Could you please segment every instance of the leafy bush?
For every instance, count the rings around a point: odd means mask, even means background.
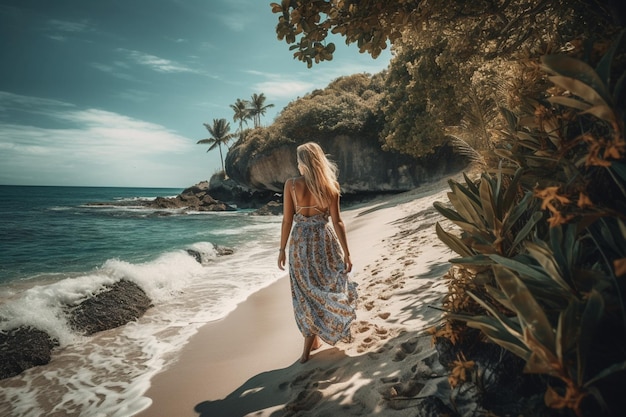
[[[436,229],[439,238],[461,257],[451,260],[457,267],[458,280],[452,279],[455,299],[466,299],[463,303],[448,303],[447,319],[454,323],[464,322],[471,328],[478,329],[488,338],[526,361],[525,372],[544,376],[546,382],[544,400],[549,407],[572,410],[577,416],[616,412],[623,401],[613,387],[626,383],[626,307],[623,300],[626,295],[626,147],[624,140],[626,41],[622,33],[594,69],[582,61],[563,55],[543,56],[542,65],[554,85],[538,100],[521,105],[517,113],[502,109],[509,128],[495,151],[500,163],[492,173],[484,173],[475,183],[465,176],[465,184],[450,182],[449,204],[436,203],[435,208],[459,227],[460,235],[447,232],[438,224]],[[459,288],[465,289],[465,294],[458,295]]]

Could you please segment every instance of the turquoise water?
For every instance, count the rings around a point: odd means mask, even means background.
[[[127,417],[146,407],[150,401],[141,395],[149,388],[150,378],[169,364],[191,336],[204,324],[222,318],[253,293],[285,275],[276,268],[276,249],[279,240],[281,218],[277,216],[252,216],[249,211],[201,213],[186,213],[181,210],[158,210],[144,208],[139,201],[177,195],[181,189],[0,186],[0,332],[26,325],[44,331],[59,342],[48,365],[31,368],[19,375],[0,381],[0,416],[25,417],[53,415]],[[140,319],[115,329],[90,336],[77,335],[68,323],[66,308],[79,304],[121,278],[140,285],[155,305]],[[233,254],[220,256],[215,245],[233,249]],[[189,254],[190,250],[199,255],[200,261]]]
[[[173,196],[181,193],[181,189],[77,187],[48,187],[0,186],[0,284],[30,278],[36,275],[86,271],[102,265],[107,259],[119,259],[134,263],[149,261],[168,251],[184,248],[201,241],[227,246],[237,246],[254,237],[236,232],[248,222],[248,215],[220,213],[181,215],[174,212],[150,210],[132,206],[133,201],[153,199],[158,196]],[[106,206],[88,206],[94,202],[111,204]]]

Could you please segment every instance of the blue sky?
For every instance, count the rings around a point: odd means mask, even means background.
[[[186,187],[208,178],[221,168],[218,150],[206,152],[208,146],[195,143],[209,135],[202,124],[222,117],[231,122],[231,132],[237,128],[230,105],[238,99],[249,99],[253,93],[263,93],[273,105],[261,122],[267,126],[287,103],[317,88],[322,88],[339,76],[363,72],[374,73],[386,68],[391,56],[389,49],[375,60],[366,54],[360,54],[356,45],[346,46],[342,38],[334,39],[337,46],[334,60],[308,68],[302,62],[294,60],[287,44],[276,39],[275,29],[278,15],[272,14],[269,0],[0,0],[0,173],[0,185],[70,185],[95,186]]]

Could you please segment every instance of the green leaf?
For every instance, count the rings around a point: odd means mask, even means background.
[[[466,220],[457,213],[457,212],[446,207],[440,202],[437,201],[433,203],[433,207],[442,215],[448,219],[454,221],[464,221]]]
[[[622,362],[616,363],[608,367],[601,371],[593,377],[585,382],[584,387],[588,387],[592,385],[598,381],[611,375],[614,373],[619,372],[626,370],[626,361]]]
[[[536,210],[531,216],[531,217],[520,231],[516,235],[512,243],[511,250],[515,250],[520,243],[527,238],[530,233],[534,230],[538,222],[543,218],[544,214]],[[506,227],[507,231],[515,224],[521,215],[525,213],[528,204],[532,198],[532,193],[528,192],[521,201],[514,209],[511,213],[510,217],[505,219]]]
[[[604,300],[601,294],[594,289],[590,293],[580,322],[579,351],[579,357],[584,359],[589,357],[592,343],[594,335],[603,316],[604,312]],[[585,373],[585,363],[580,363],[578,369],[578,379],[579,383],[582,383]]]
[[[579,310],[580,304],[577,299],[572,299],[566,309],[562,310],[559,315],[556,337],[557,356],[560,362],[563,363],[565,357],[569,355],[575,348],[579,335]]]
[[[522,176],[523,172],[523,168],[518,168],[510,182],[502,200],[502,206],[501,208],[503,212],[508,213],[504,217],[505,219],[510,211],[511,207],[515,208],[514,202],[518,193],[518,185]]]
[[[583,112],[583,114],[590,114],[600,119],[612,124],[616,124],[617,120],[616,116],[612,108],[606,105],[597,105],[590,108]]]
[[[557,104],[576,109],[583,111],[587,110],[587,109],[591,108],[591,105],[580,100],[568,97],[560,96],[554,96],[547,99],[551,104]]]
[[[609,86],[612,84],[610,79],[611,75],[611,69],[615,53],[621,46],[622,42],[626,40],[626,30],[622,30],[619,35],[617,39],[610,48],[604,55],[601,59],[596,68],[596,72],[601,80],[605,83],[603,84]]]
[[[494,261],[487,256],[483,254],[478,254],[473,256],[460,258],[454,258],[449,260],[450,263],[466,265],[483,266],[493,265]]]
[[[549,351],[554,352],[556,347],[555,342],[555,333],[546,315],[541,307],[522,281],[508,269],[498,266],[494,266],[494,272],[496,280],[502,290],[509,299],[519,317],[521,326],[529,331],[539,343]]]
[[[490,231],[497,236],[501,228],[499,223],[496,217],[495,210],[494,198],[491,187],[489,182],[486,178],[482,178],[479,189],[483,212],[483,216],[487,226],[493,229]]]
[[[550,281],[549,277],[542,270],[524,263],[518,261],[514,259],[509,258],[494,254],[487,255],[497,263],[510,269],[517,272],[522,275],[538,281]]]
[[[483,300],[472,292],[467,290],[467,294],[469,295],[488,312],[495,318],[496,318],[506,331],[514,337],[520,340],[523,340],[521,324],[506,316],[500,313],[492,306],[487,302]]]
[[[504,293],[500,290],[490,285],[485,285],[485,289],[490,296],[499,303],[509,310],[514,312],[514,307]]]
[[[500,346],[516,355],[524,360],[528,360],[531,354],[528,348],[524,343],[507,332],[501,324],[492,318],[484,316],[478,316],[467,321],[467,326],[481,330],[489,339]]]
[[[562,273],[554,258],[550,249],[532,242],[527,242],[526,247],[529,253],[539,264],[543,269],[548,277],[549,277],[561,287],[568,292],[574,292],[570,284],[564,280]]]
[[[470,215],[466,216],[466,220],[472,220],[476,223],[477,219],[479,224],[483,221],[478,217],[472,217],[471,213],[475,213],[473,214],[476,215],[476,210],[481,210],[481,203],[478,194],[474,194],[460,184],[455,182],[450,184],[454,195],[462,206],[468,208]]]
[[[451,319],[458,320],[466,322],[467,326],[479,329],[491,340],[506,349],[517,355],[526,361],[531,354],[528,348],[524,343],[520,333],[503,324],[499,318],[486,316],[472,316],[460,313],[448,313],[447,317]]]
[[[517,116],[510,110],[504,107],[499,107],[499,109],[501,113],[504,117],[507,122],[508,129],[511,131],[516,131],[517,129]]]
[[[482,222],[471,205],[466,199],[465,197],[461,196],[460,197],[454,193],[448,193],[448,198],[461,217],[464,222],[475,224],[479,224]]]
[[[580,60],[564,55],[546,55],[541,58],[544,68],[550,72],[566,77],[579,80],[601,94],[604,97],[610,97],[603,81],[591,66]]]
[[[436,224],[436,233],[439,239],[445,244],[452,250],[462,256],[469,257],[473,256],[474,254],[459,238],[444,231],[440,225],[438,221]]]
[[[469,179],[465,173],[463,173],[464,181],[465,179],[466,186],[471,193],[475,195],[478,195],[479,193],[478,189],[474,183],[474,182]]]
[[[607,102],[598,92],[588,85],[583,82],[576,79],[557,75],[548,77],[550,81],[577,96],[589,103],[595,106],[603,105],[608,106]]]

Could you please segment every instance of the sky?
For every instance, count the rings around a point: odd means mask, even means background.
[[[272,13],[267,0],[0,0],[0,185],[31,185],[161,187],[183,188],[208,179],[221,169],[219,150],[207,151],[208,146],[195,143],[210,136],[203,124],[225,117],[234,132],[238,127],[230,107],[238,99],[249,99],[254,93],[266,95],[266,104],[274,104],[261,120],[268,126],[288,103],[344,75],[359,73],[374,74],[388,67],[391,56],[388,48],[376,59],[360,53],[355,45],[346,46],[343,38],[333,38],[337,48],[333,60],[310,68],[294,58],[286,43],[277,39],[275,31],[278,15]]]

